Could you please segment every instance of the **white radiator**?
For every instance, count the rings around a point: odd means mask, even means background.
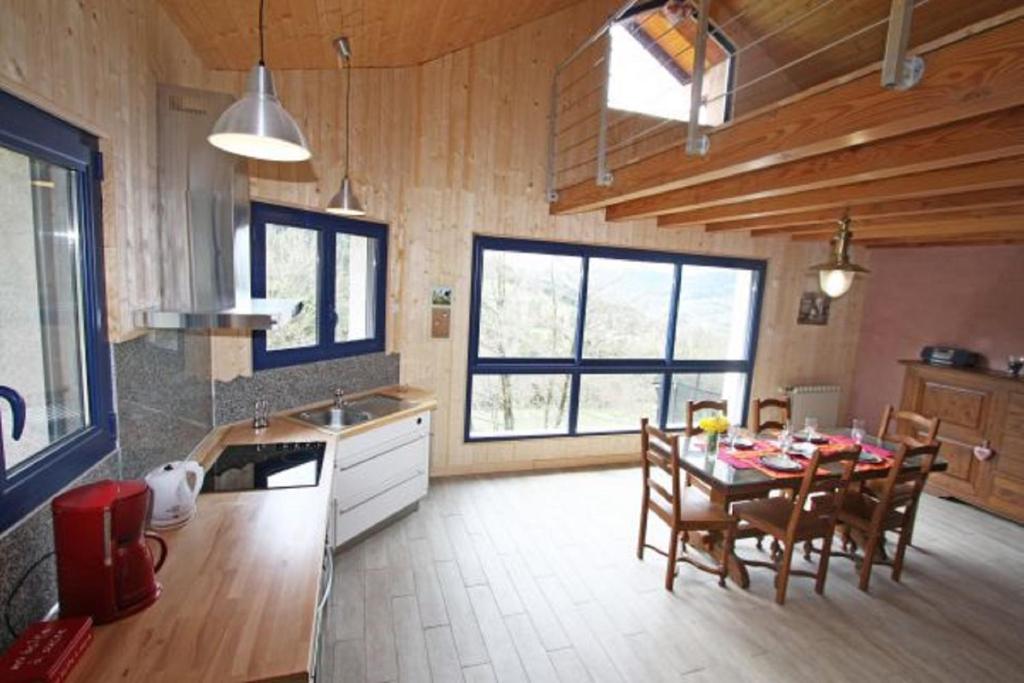
[[[837,426],[841,387],[836,385],[803,385],[786,388],[786,392],[791,402],[791,423],[794,429],[802,429],[806,417],[816,417],[821,428]]]

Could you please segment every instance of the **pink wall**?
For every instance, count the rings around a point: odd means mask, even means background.
[[[983,354],[991,367],[1005,371],[1007,354],[1024,354],[1024,245],[999,246],[900,248],[871,250],[869,267],[872,272],[861,282],[867,287],[849,415],[866,419],[870,429],[875,430],[885,403],[899,404],[903,373],[896,360],[917,358],[924,345],[949,345],[963,347]]]

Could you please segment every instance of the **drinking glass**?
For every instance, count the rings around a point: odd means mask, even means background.
[[[851,433],[852,439],[858,444],[862,444],[864,438],[866,433],[865,430],[865,424],[864,420],[856,418],[852,420]]]
[[[790,422],[787,420],[784,424],[782,429],[779,434],[778,441],[780,449],[784,452],[788,451],[792,444],[792,431]]]
[[[254,407],[253,430],[260,431],[267,428],[269,423],[269,402],[265,399],[260,399],[255,401]]]
[[[735,448],[735,443],[740,434],[740,427],[737,425],[731,425],[728,429],[728,434],[729,444],[731,448]]]
[[[805,431],[808,438],[814,438],[818,432],[819,422],[817,417],[805,417]]]

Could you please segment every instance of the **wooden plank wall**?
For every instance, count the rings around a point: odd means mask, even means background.
[[[353,75],[352,176],[372,216],[390,223],[388,349],[402,353],[402,381],[436,391],[441,405],[434,421],[434,475],[614,461],[633,456],[637,440],[632,436],[463,444],[471,235],[477,233],[766,258],[769,266],[753,394],[773,394],[780,385],[808,381],[851,384],[863,286],[835,303],[826,328],[795,325],[799,293],[814,285],[805,268],[824,257],[825,245],[726,233],[658,230],[653,220],[608,224],[600,213],[551,218],[544,196],[548,99],[552,67],[604,19],[607,8],[583,3],[417,68],[356,70]],[[26,1],[5,6],[0,27],[0,77],[107,131],[114,160],[107,184],[108,286],[115,339],[132,336],[126,313],[156,298],[155,91],[156,80],[238,91],[241,74],[206,72],[162,11],[150,4],[125,0],[79,4],[52,0],[38,4]],[[322,206],[340,181],[343,138],[343,76],[338,71],[276,71],[281,99],[304,127],[315,156],[302,165],[252,164],[253,197],[315,208]],[[218,335],[215,344],[215,374],[223,379],[251,372],[248,339],[243,335]],[[452,285],[456,291],[450,340],[430,339],[429,295],[432,285]]]
[[[183,84],[233,86],[235,74],[213,75],[205,71],[183,36],[155,2],[132,0],[9,0],[0,7],[0,87],[99,135],[105,158],[106,179],[103,184],[105,260],[110,332],[113,341],[123,341],[139,333],[131,328],[131,310],[159,302],[159,235],[156,229],[157,188],[156,177],[156,83],[161,80]]]

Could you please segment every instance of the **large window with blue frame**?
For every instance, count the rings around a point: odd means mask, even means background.
[[[106,328],[101,207],[102,162],[96,137],[0,90],[0,342],[0,533],[7,529],[114,450],[116,438],[109,347]]]
[[[765,261],[479,236],[474,241],[465,440],[470,441],[533,437],[620,433],[639,430],[640,417],[648,417],[665,429],[681,428],[687,400],[727,399],[731,419],[738,422],[746,419],[765,271]]]
[[[259,298],[296,299],[303,303],[301,312],[290,321],[267,331],[254,331],[254,368],[258,370],[355,355],[383,350],[385,337],[387,246],[387,225],[270,204],[255,202],[252,206],[252,295]]]

